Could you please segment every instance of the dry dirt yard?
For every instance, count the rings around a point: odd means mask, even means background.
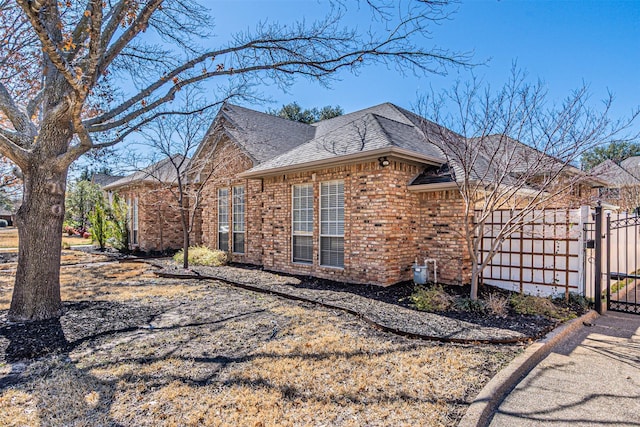
[[[378,331],[351,314],[234,288],[220,282],[155,278],[152,266],[134,262],[109,262],[104,258],[65,251],[62,270],[64,313],[59,322],[44,323],[28,331],[22,325],[8,324],[6,318],[15,266],[9,257],[0,266],[0,426],[379,426],[456,425],[470,402],[489,379],[523,348],[515,345],[457,345],[413,340]]]

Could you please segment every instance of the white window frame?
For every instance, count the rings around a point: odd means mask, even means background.
[[[227,252],[229,251],[229,188],[218,188],[217,193],[218,198],[217,201],[217,229],[218,249]],[[226,233],[226,237],[224,240],[220,237]]]
[[[132,214],[132,244],[137,245],[139,244],[139,212],[138,197],[134,195],[133,199]]]
[[[291,195],[292,199],[291,220],[292,225],[291,258],[292,262],[302,264],[313,264],[313,230],[314,222],[313,218],[314,210],[314,189],[312,183],[292,185],[292,190]],[[310,242],[311,248],[311,253],[309,259],[303,258],[296,258],[296,241],[300,238],[304,238]],[[305,198],[308,205],[303,208],[299,203]],[[306,193],[304,196],[299,193],[304,189]],[[306,219],[301,219],[303,214]],[[296,214],[299,215],[296,220]]]
[[[344,268],[344,180],[334,180],[320,183],[319,224],[319,243],[320,265],[324,267],[340,268]],[[333,263],[325,259],[324,243],[333,241],[340,242],[340,238],[342,245],[342,251],[339,257],[342,263]],[[342,206],[339,202],[340,198],[338,192],[334,193],[331,192],[331,186],[341,186],[342,192]],[[335,206],[331,206],[331,196],[336,196],[334,201]],[[326,217],[326,221],[322,219]]]
[[[245,212],[246,208],[246,194],[244,185],[241,185],[232,187],[232,249],[234,254],[246,254],[246,216]],[[242,236],[242,248],[237,248],[236,236]]]

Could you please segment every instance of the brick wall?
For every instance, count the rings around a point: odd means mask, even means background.
[[[384,168],[380,167],[377,161],[267,178],[263,181],[262,216],[253,218],[262,224],[263,264],[266,269],[313,276],[348,282],[388,285],[413,278],[411,267],[415,259],[437,258],[440,282],[459,283],[468,282],[470,267],[464,263],[469,261],[463,237],[452,232],[460,229],[463,211],[460,198],[456,191],[424,194],[409,192],[406,184],[420,172],[417,166],[397,161]],[[344,180],[345,212],[345,261],[343,269],[320,266],[318,242],[318,207],[320,183],[337,179]],[[314,183],[314,204],[313,261],[312,265],[292,263],[291,190],[293,184]]]
[[[116,191],[126,200],[134,197],[138,197],[138,249],[145,251],[153,251],[176,250],[183,247],[183,235],[180,216],[180,210],[174,196],[169,189],[158,185],[142,184],[119,189]],[[198,239],[194,232],[192,238],[196,244]]]
[[[459,196],[455,197],[456,192],[416,193],[408,191],[407,185],[421,170],[419,166],[395,160],[388,167],[381,167],[376,160],[353,164],[258,179],[238,179],[237,174],[252,167],[253,161],[234,144],[223,137],[208,156],[209,163],[201,175],[205,177],[214,172],[204,185],[202,196],[201,234],[203,243],[212,248],[218,248],[217,217],[218,188],[228,188],[230,223],[232,210],[232,186],[245,185],[245,254],[232,254],[231,259],[235,262],[263,265],[265,269],[303,275],[310,275],[339,281],[388,285],[413,278],[411,267],[415,259],[434,258],[438,260],[439,276],[442,282],[457,283],[468,281],[469,267],[463,264],[468,260],[463,239],[451,231],[460,225],[462,208]],[[319,241],[319,210],[320,182],[344,180],[345,216],[345,255],[344,268],[320,266]],[[292,262],[292,185],[313,183],[314,201],[313,262],[309,264]],[[232,233],[228,235],[231,249]]]
[[[234,144],[224,137],[215,145],[210,153],[202,153],[207,159],[207,165],[200,174],[204,184],[201,195],[201,214],[200,223],[202,243],[213,249],[218,248],[218,188],[229,188],[229,248],[232,248],[232,235],[231,231],[232,211],[232,187],[240,185],[245,186],[245,237],[245,254],[232,254],[231,259],[235,262],[256,264],[261,266],[262,258],[261,237],[259,212],[261,208],[261,180],[238,179],[237,174],[253,167],[253,161]]]
[[[463,233],[464,221],[464,204],[458,189],[444,191],[417,193],[420,215],[417,240],[418,252],[426,258],[433,258],[437,260],[438,270],[438,282],[453,284],[460,284],[469,283],[471,278],[471,261]]]

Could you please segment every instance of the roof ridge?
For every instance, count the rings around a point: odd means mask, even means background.
[[[404,123],[398,121],[375,113],[370,113],[375,119],[375,121],[378,125],[385,136],[388,142],[393,146],[400,147],[400,145],[395,142],[382,123],[380,123],[380,119],[381,119],[411,128],[415,129],[417,127],[411,123],[411,125]]]

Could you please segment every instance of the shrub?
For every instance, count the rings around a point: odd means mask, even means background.
[[[532,315],[539,315],[558,320],[567,320],[576,316],[570,312],[570,310],[558,307],[550,299],[524,294],[516,293],[511,295],[509,302],[517,314]]]
[[[8,222],[6,220],[2,219],[0,219],[0,228],[8,227]]]
[[[441,285],[434,285],[428,288],[422,287],[417,287],[411,295],[410,298],[416,309],[423,311],[445,311],[452,307],[454,298],[446,292]]]
[[[480,313],[484,312],[485,308],[483,301],[479,300],[473,300],[468,297],[460,297],[455,300],[454,307],[458,310],[466,312],[475,313]]]
[[[505,317],[507,314],[507,308],[509,304],[509,298],[498,293],[490,293],[485,301],[485,306],[487,311],[491,314],[498,317]]]
[[[94,208],[89,214],[89,220],[91,224],[91,235],[93,239],[99,246],[100,250],[104,250],[109,234],[109,224],[103,198],[100,198]]]
[[[221,266],[226,264],[228,260],[226,252],[219,250],[212,250],[204,246],[195,246],[189,247],[188,254],[188,262],[193,265],[210,266]],[[184,251],[181,250],[174,255],[173,260],[181,264],[184,262]]]
[[[62,248],[67,250],[71,248],[71,246],[69,242],[63,241],[62,244]]]
[[[122,253],[126,253],[129,252],[129,228],[128,207],[126,201],[114,193],[111,205],[107,212],[110,228],[108,233],[110,237],[106,240],[109,244]]]

